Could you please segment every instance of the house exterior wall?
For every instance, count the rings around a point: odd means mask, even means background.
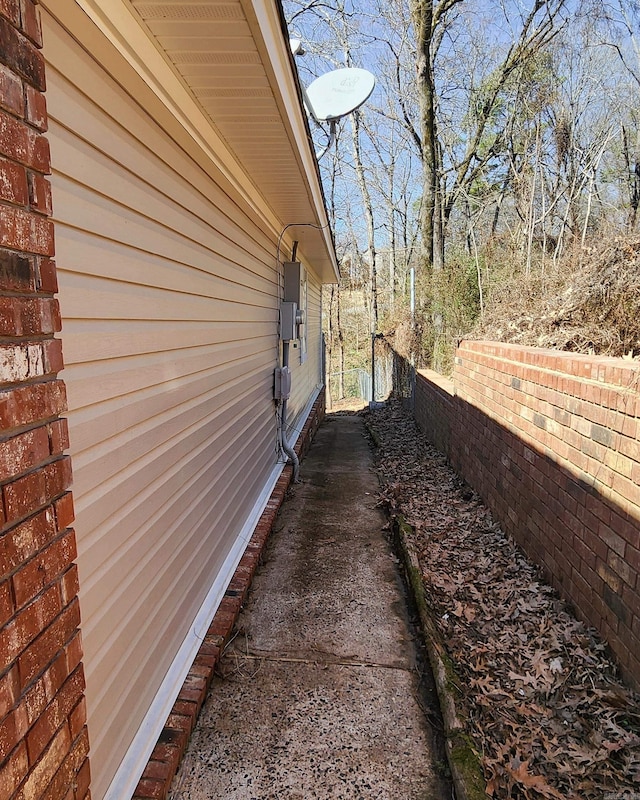
[[[214,611],[282,466],[277,459],[272,375],[278,355],[278,278],[275,261],[276,237],[199,167],[163,126],[113,76],[50,15],[43,14],[57,255],[74,485],[89,729],[91,733],[93,798],[123,798],[126,781],[141,765],[128,760],[141,728],[160,731],[189,666],[184,649],[188,638],[196,645],[203,606]],[[319,282],[309,270],[308,360],[292,364],[294,393],[290,409],[291,439],[320,384]],[[150,749],[156,740],[146,733]]]
[[[550,581],[587,622],[598,629],[615,654],[628,681],[640,686],[640,610],[638,574],[640,567],[640,450],[638,414],[640,410],[640,368],[636,363],[488,342],[464,341],[458,349],[452,383],[426,371],[417,374],[415,406],[416,421],[448,457],[453,467],[477,490],[502,525],[537,563],[543,566]]]
[[[89,770],[79,609],[72,498],[68,488],[71,478],[70,460],[63,452],[68,445],[64,386],[58,375],[63,366],[60,339],[55,336],[60,327],[54,247],[49,174],[49,147],[46,139],[45,68],[41,52],[41,31],[36,6],[31,0],[4,0],[0,4],[0,482],[2,501],[0,508],[0,796],[3,800],[47,797],[88,800]]]
[[[291,423],[287,436],[294,441],[300,428],[304,423],[309,401],[317,392],[324,380],[322,373],[321,291],[320,282],[311,270],[307,270],[307,327],[306,358],[301,356],[302,348],[298,341],[290,349],[289,365],[292,371],[292,394],[288,406],[288,417]]]

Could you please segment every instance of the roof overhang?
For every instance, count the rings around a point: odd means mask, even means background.
[[[287,256],[293,241],[299,241],[298,253],[324,283],[333,283],[339,275],[316,158],[279,0],[64,0],[42,0],[42,4],[98,57],[113,60],[113,69],[127,89],[157,117],[162,115],[195,159],[271,232],[274,241],[282,239],[281,252]]]

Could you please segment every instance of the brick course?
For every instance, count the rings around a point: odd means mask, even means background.
[[[606,638],[628,682],[640,686],[640,606],[637,601],[640,546],[640,450],[638,414],[640,410],[640,364],[491,342],[463,341],[457,350],[452,381],[425,370],[417,373],[414,414],[419,425],[465,479],[480,494],[504,529],[544,568],[551,584],[573,605],[579,615]]]
[[[61,328],[55,272],[51,190],[49,180],[49,145],[44,133],[47,128],[44,62],[38,9],[32,0],[0,0],[0,799],[5,800],[86,800],[89,795],[88,743],[79,626],[78,585],[72,499],[69,491],[71,472],[66,421],[60,417],[66,406],[64,386],[56,374],[63,368],[61,341],[54,336]]]

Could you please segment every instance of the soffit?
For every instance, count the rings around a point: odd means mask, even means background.
[[[154,0],[131,0],[131,5],[159,49],[283,225],[308,222],[323,225],[327,223],[318,175],[298,94],[287,42],[282,33],[278,6],[271,0],[210,0],[205,2]],[[336,274],[335,257],[328,231],[315,231],[311,228],[296,227],[291,238],[299,240],[302,253],[325,281],[334,281]]]

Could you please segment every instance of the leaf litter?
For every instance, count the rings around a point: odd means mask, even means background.
[[[398,401],[389,401],[384,407],[362,412],[379,439],[375,462],[381,483],[380,502],[393,514],[402,514],[413,529],[413,546],[418,555],[432,613],[460,680],[460,700],[470,727],[469,732],[482,761],[489,797],[519,800],[640,800],[640,697],[623,684],[604,644],[593,630],[578,620],[516,543],[505,535],[481,500],[448,465],[443,455],[433,448]]]

